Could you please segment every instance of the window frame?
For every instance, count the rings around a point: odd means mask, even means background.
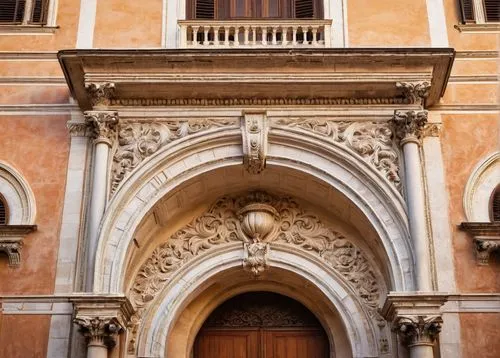
[[[472,13],[473,19],[465,19],[464,6],[464,0],[459,0],[460,11],[461,15],[461,25],[472,25],[476,24],[479,25],[498,24],[500,23],[500,19],[496,21],[487,21],[486,6],[484,0],[470,0],[472,9]]]
[[[494,201],[496,200],[494,200],[497,195],[500,197],[500,184],[498,184],[492,192],[490,196],[489,205],[489,211],[490,221],[493,222],[498,222],[500,221],[500,217],[498,220],[495,220]]]
[[[33,23],[31,20],[35,0],[26,0],[22,22],[0,22],[0,34],[14,35],[21,34],[54,33],[58,27],[56,23],[58,0],[45,0],[44,21]]]
[[[7,201],[2,194],[1,192],[0,194],[0,202],[4,209],[5,215],[5,222],[2,222],[0,219],[0,225],[8,225],[9,223],[9,207]]]

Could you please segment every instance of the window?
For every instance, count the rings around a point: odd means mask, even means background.
[[[7,204],[3,196],[0,193],[0,225],[7,225],[8,223],[8,209]]]
[[[497,186],[491,197],[490,208],[490,215],[491,221],[498,222],[500,222],[500,185],[498,186]]]
[[[319,19],[323,17],[322,4],[322,0],[192,0],[187,2],[187,19],[215,19],[220,20],[261,18],[262,19],[285,19],[300,18]]]
[[[461,9],[462,17],[462,21],[464,24],[471,23],[478,23],[478,24],[490,22],[500,22],[500,0],[460,0]]]
[[[0,25],[45,25],[47,22],[48,8],[49,0],[0,0]]]

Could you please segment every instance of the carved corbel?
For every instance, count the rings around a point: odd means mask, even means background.
[[[257,277],[261,274],[268,268],[268,264],[267,259],[270,248],[268,243],[260,242],[255,242],[251,243],[244,243],[244,251],[243,268],[248,271],[253,275]]]
[[[248,172],[252,174],[258,174],[265,168],[267,151],[267,138],[268,130],[267,117],[265,112],[248,112],[244,114],[242,124],[242,134],[243,152],[244,156],[243,163]]]
[[[425,100],[429,95],[431,84],[427,81],[422,81],[418,82],[396,82],[396,88],[402,90],[404,96],[406,100],[409,104],[418,104],[424,106]]]
[[[37,229],[37,225],[0,225],[0,252],[4,252],[8,256],[9,266],[16,267],[20,265],[21,255],[20,255],[23,244],[24,237]]]
[[[88,111],[84,113],[86,122],[91,126],[92,130],[92,136],[96,144],[100,143],[104,143],[111,146],[117,135],[116,129],[118,121],[118,113],[113,111]]]
[[[395,110],[391,122],[395,129],[394,133],[397,139],[400,140],[401,145],[404,145],[405,143],[412,142],[419,144],[422,137],[424,128],[427,122],[428,115],[428,111],[412,111],[414,110],[407,111]]]
[[[89,296],[85,297],[77,297],[72,299],[74,306],[74,317],[73,321],[80,326],[80,331],[86,339],[89,346],[96,345],[111,348],[116,344],[116,339],[119,334],[125,331],[132,315],[134,312],[132,306],[126,297]]]
[[[466,231],[473,236],[473,238],[475,253],[478,265],[488,265],[490,257],[493,252],[500,252],[500,222],[488,222],[484,223],[476,222],[464,222],[459,226],[462,230]]]
[[[86,83],[85,87],[92,106],[93,107],[106,106],[110,106],[111,100],[114,96],[115,90],[115,83],[106,82],[104,83]]]

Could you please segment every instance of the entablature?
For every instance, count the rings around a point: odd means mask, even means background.
[[[65,50],[59,52],[58,57],[73,96],[82,110],[101,109],[109,107],[126,106],[266,106],[283,105],[287,106],[386,105],[415,105],[428,107],[437,104],[445,89],[455,54],[452,48],[416,48],[396,49],[374,48],[370,49],[271,49],[165,50]]]

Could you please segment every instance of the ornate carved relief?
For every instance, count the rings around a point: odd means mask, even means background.
[[[109,111],[88,111],[84,113],[86,122],[90,124],[92,129],[92,135],[96,144],[99,143],[103,143],[107,144],[111,146],[116,137],[116,126],[118,122],[118,116],[117,112]]]
[[[422,134],[423,137],[439,137],[441,129],[441,125],[440,124],[432,123],[428,123],[424,126]]]
[[[397,82],[396,85],[397,88],[402,90],[405,97],[410,104],[417,104],[424,105],[425,100],[429,95],[430,88],[431,86],[430,82],[426,81],[422,81],[420,82]]]
[[[418,316],[399,316],[394,323],[394,328],[402,338],[404,343],[408,345],[412,345],[433,344],[441,330],[441,325],[443,321],[440,315],[432,316]]]
[[[242,129],[242,138],[244,158],[244,165],[248,172],[252,174],[258,174],[265,168],[267,149],[267,135],[268,131],[267,124],[267,118],[265,113],[245,113],[244,115]]]
[[[120,126],[118,132],[118,145],[113,158],[111,191],[114,193],[124,178],[145,159],[156,152],[165,145],[174,141],[192,134],[214,128],[226,126],[236,125],[236,120],[229,119],[225,120],[215,119],[188,119],[184,120],[178,120],[166,121],[155,123],[126,123]]]
[[[299,128],[305,130],[327,137],[334,142],[349,148],[367,162],[372,165],[399,190],[401,190],[401,185],[399,156],[398,152],[393,143],[392,138],[393,135],[391,127],[388,123],[366,122],[346,122],[324,119],[290,118],[284,118],[275,121],[273,125]]]
[[[111,100],[114,96],[115,90],[115,84],[107,82],[108,83],[89,83],[84,86],[90,99],[92,106],[107,106],[111,104]]]
[[[258,191],[243,197],[222,197],[205,213],[172,235],[168,241],[156,248],[143,265],[136,276],[130,292],[130,300],[138,310],[136,323],[145,309],[179,268],[195,257],[224,244],[241,241],[246,245],[247,249],[244,265],[254,273],[258,273],[267,266],[266,255],[275,243],[290,246],[313,253],[332,267],[358,295],[374,318],[378,318],[377,309],[381,293],[381,276],[358,247],[341,234],[326,226],[314,214],[304,211],[295,200],[289,197],[275,197]]]
[[[68,121],[67,123],[67,127],[69,131],[70,136],[73,137],[86,137],[91,135],[92,131],[92,129],[88,122],[84,122]]]
[[[416,142],[418,145],[423,134],[423,129],[427,122],[428,112],[426,111],[403,111],[395,110],[394,115],[391,122],[395,129],[395,134],[397,139],[401,140],[401,145],[403,145],[407,142]]]
[[[116,318],[83,317],[78,317],[74,319],[74,323],[79,324],[81,332],[89,343],[105,345],[110,348],[115,345],[115,336],[123,330]]]

